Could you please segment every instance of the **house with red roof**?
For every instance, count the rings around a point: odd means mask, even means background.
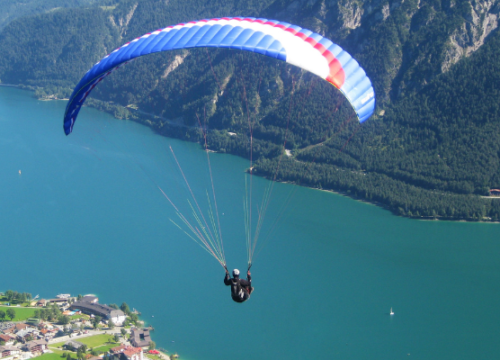
[[[15,325],[15,331],[16,333],[20,331],[25,330],[29,328],[29,325],[23,323],[19,323]]]
[[[111,355],[123,352],[123,350],[128,346],[124,344],[121,345],[110,349],[110,351]]]
[[[6,344],[3,346],[10,346],[14,344],[14,338],[6,334],[0,334],[0,341],[2,341]]]
[[[142,348],[138,347],[129,346],[121,345],[121,346],[111,349],[110,353],[113,360],[144,360],[143,356],[143,352]]]

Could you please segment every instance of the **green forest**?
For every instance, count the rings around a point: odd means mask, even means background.
[[[498,103],[500,83],[500,34],[494,29],[475,52],[452,61],[455,34],[471,26],[470,13],[477,10],[467,1],[407,1],[400,3],[346,1],[328,5],[323,1],[295,2],[283,0],[238,1],[234,0],[199,1],[119,0],[103,2],[88,2],[84,8],[61,9],[12,21],[0,33],[0,79],[2,83],[19,85],[36,91],[36,96],[67,98],[75,84],[95,62],[125,42],[152,30],[192,19],[239,15],[274,18],[311,29],[339,43],[357,59],[373,81],[378,104],[375,116],[360,125],[349,104],[339,92],[328,83],[293,66],[251,53],[212,49],[179,50],[140,58],[109,77],[97,87],[86,104],[109,112],[120,118],[130,118],[152,127],[160,134],[202,143],[204,127],[208,128],[208,148],[254,159],[254,173],[271,179],[340,192],[355,198],[375,203],[403,216],[481,221],[500,220],[500,200],[489,198],[489,188],[500,188],[500,116]],[[353,28],[349,14],[360,7],[365,10],[359,24]],[[254,144],[250,152],[250,133]]]
[[[6,26],[10,22],[18,18],[26,16],[34,15],[46,12],[54,11],[61,8],[71,8],[94,4],[98,2],[98,0],[25,0],[21,1],[5,0],[0,0],[0,8],[3,10],[0,14],[0,29]],[[104,4],[106,3],[100,0],[99,4]]]

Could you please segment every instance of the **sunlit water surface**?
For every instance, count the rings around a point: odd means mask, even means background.
[[[383,209],[329,193],[299,187],[277,228],[257,257],[252,271],[256,291],[245,305],[233,303],[223,281],[223,272],[219,264],[170,222],[177,215],[158,189],[157,184],[186,211],[188,194],[168,148],[172,146],[198,199],[205,199],[208,186],[206,154],[196,144],[160,137],[146,127],[87,108],[82,110],[73,135],[65,137],[61,124],[66,102],[37,102],[28,91],[0,87],[0,215],[1,267],[0,290],[12,289],[51,298],[59,293],[96,293],[102,303],[126,303],[142,312],[142,318],[155,327],[153,338],[159,346],[190,360],[275,359],[307,358],[312,359],[496,359],[500,357],[500,255],[499,224],[419,221],[396,217]],[[211,154],[211,159],[228,266],[244,270],[246,257],[243,220],[244,171],[249,161],[229,155]],[[264,242],[275,214],[295,186],[276,184],[262,238]],[[262,192],[268,181],[254,177],[254,192]],[[395,316],[387,314],[392,306]]]

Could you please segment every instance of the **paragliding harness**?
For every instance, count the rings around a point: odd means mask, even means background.
[[[242,302],[246,301],[249,297],[249,296],[248,292],[244,289],[243,288],[240,283],[240,279],[233,279],[235,278],[231,279],[231,293],[232,299],[236,302],[242,303]]]
[[[251,288],[247,290],[240,283],[241,279],[230,278],[231,285],[231,296],[234,302],[242,303],[249,299],[251,290]],[[250,264],[248,268],[248,272],[249,271],[252,265]]]

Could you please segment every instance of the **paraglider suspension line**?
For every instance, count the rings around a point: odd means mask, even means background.
[[[241,81],[243,89],[243,95],[246,106],[247,118],[249,130],[250,140],[250,165],[249,169],[250,177],[250,182],[248,198],[248,203],[247,235],[247,239],[248,255],[249,263],[251,263],[251,259],[252,249],[251,245],[252,233],[251,229],[252,225],[252,200],[253,164],[253,125],[250,118],[248,103],[244,78],[241,70]]]

